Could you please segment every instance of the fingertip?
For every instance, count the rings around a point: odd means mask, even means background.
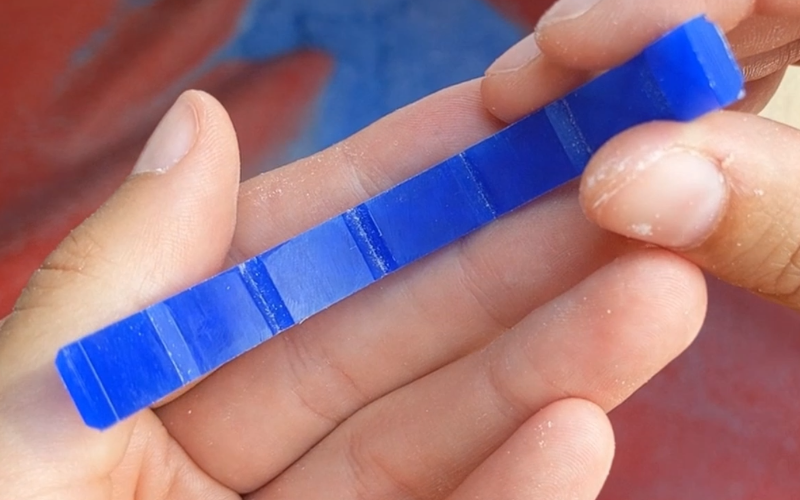
[[[153,131],[132,170],[130,177],[135,178],[147,174],[165,174],[175,169],[180,172],[176,174],[179,178],[184,175],[187,165],[191,165],[193,179],[199,179],[213,168],[217,183],[238,185],[239,177],[239,154],[236,136],[232,123],[226,110],[214,97],[204,91],[188,90],[181,94],[167,111]]]
[[[632,367],[633,371],[628,377],[632,380],[641,379],[643,367],[654,372],[667,364],[685,350],[695,339],[703,323],[707,308],[707,288],[705,278],[699,267],[671,251],[650,247],[646,247],[626,254],[604,268],[593,279],[593,285],[602,288],[602,297],[593,304],[595,321],[608,334],[604,344],[611,346],[626,346],[626,358],[638,360],[639,366]],[[631,387],[621,383],[619,374],[627,371],[616,367],[608,367],[609,372],[616,371],[617,375],[614,381],[604,388],[604,392],[612,396],[614,401],[620,401],[619,392],[629,393]],[[611,407],[604,403],[603,408]]]
[[[567,398],[553,403],[545,407],[527,421],[509,443],[516,441],[527,442],[534,450],[529,451],[530,455],[537,456],[540,467],[546,463],[559,463],[561,471],[557,474],[542,472],[552,478],[547,487],[553,493],[563,494],[568,491],[573,492],[571,498],[594,498],[601,488],[610,471],[615,451],[615,438],[612,425],[605,411],[598,405],[588,400],[577,398]],[[550,498],[546,494],[542,498]]]
[[[224,127],[229,131],[233,131],[233,126],[227,111],[218,99],[208,92],[200,90],[191,89],[183,92],[178,99],[185,99],[191,102],[204,118],[204,123],[213,127]]]
[[[177,100],[187,100],[196,111],[198,117],[200,132],[200,140],[203,147],[198,149],[199,159],[206,160],[200,165],[206,165],[214,167],[233,175],[237,186],[239,181],[240,173],[240,159],[238,143],[234,126],[227,111],[219,101],[210,94],[199,90],[187,90]],[[214,160],[223,160],[218,162]]]
[[[539,109],[548,103],[562,96],[589,80],[591,74],[556,65],[546,57],[538,57],[517,69],[487,74],[481,81],[481,93],[484,104],[491,114],[505,123],[511,123]]]
[[[523,38],[506,51],[491,64],[486,71],[486,76],[516,71],[532,62],[541,55],[541,51],[538,46],[535,33],[531,33]]]
[[[552,420],[561,421],[559,430],[565,438],[570,437],[581,443],[582,452],[585,456],[585,463],[597,462],[594,466],[604,466],[610,468],[615,448],[615,437],[612,425],[605,411],[598,405],[588,400],[576,398],[570,398],[554,402],[539,412],[528,424],[534,424],[538,421],[552,422],[549,428],[553,428]]]
[[[614,455],[614,434],[608,417],[600,407],[584,399],[568,398],[548,405],[524,422],[511,437],[465,480],[450,498],[454,500],[481,498],[502,498],[508,500],[520,500],[532,498],[565,498],[589,500],[597,497],[608,475]]]
[[[651,246],[628,254],[619,259],[623,266],[626,259],[633,261],[631,277],[628,282],[629,293],[636,294],[637,290],[648,304],[658,303],[662,306],[662,310],[650,309],[654,313],[659,314],[664,311],[681,314],[669,318],[685,325],[688,331],[697,331],[704,317],[707,300],[707,292],[705,276],[700,268],[690,261],[671,251]],[[670,321],[664,321],[665,326]]]
[[[556,5],[572,3],[579,4],[579,8],[571,14],[555,7],[551,10],[552,14],[544,16],[536,28],[538,42],[543,54],[554,62],[568,67],[589,71],[600,71],[627,61],[665,33],[692,18],[703,14],[726,31],[736,26],[750,13],[752,0],[712,0],[708,2],[682,1],[668,3],[632,2],[625,0],[603,0],[599,3],[588,0],[561,0]]]

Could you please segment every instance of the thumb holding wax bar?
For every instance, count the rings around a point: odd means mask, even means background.
[[[610,231],[677,251],[721,279],[800,310],[800,204],[796,202],[800,188],[800,131],[761,118],[734,112],[722,112],[690,124],[653,123],[625,132],[604,146],[589,163],[581,185],[581,202],[588,217]],[[684,0],[666,3],[619,0],[558,0],[542,18],[534,31],[490,66],[481,88],[487,108],[498,117],[509,122],[541,105],[520,88],[574,85],[591,75],[631,57],[666,27],[703,12],[725,30],[748,81],[746,98],[734,107],[741,111],[759,112],[775,92],[788,66],[800,61],[800,2],[773,0]],[[547,82],[537,81],[543,73],[558,76]]]
[[[123,493],[128,484],[142,498],[163,498],[162,492],[170,491],[174,498],[224,498],[228,491],[199,470],[174,442],[156,416],[148,410],[104,433],[85,427],[64,390],[52,362],[56,351],[62,344],[173,293],[218,271],[227,255],[234,230],[239,177],[238,149],[235,135],[226,112],[212,97],[199,92],[188,92],[181,96],[158,125],[129,177],[107,203],[71,233],[38,270],[0,330],[0,466],[0,498],[106,499]]]
[[[611,142],[595,156],[587,170],[581,186],[581,201],[588,216],[605,228],[626,236],[676,250],[720,278],[796,309],[800,309],[800,164],[800,131],[762,118],[731,112],[707,117],[697,123],[685,125],[662,123],[651,124],[623,134]]]

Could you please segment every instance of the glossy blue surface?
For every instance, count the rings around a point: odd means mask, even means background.
[[[744,79],[720,32],[702,17],[689,22],[652,44],[639,56],[476,145],[352,209],[248,261],[175,296],[61,349],[56,360],[57,369],[87,425],[103,429],[158,401],[170,393],[390,273],[462,237],[510,211],[580,175],[593,152],[620,131],[645,122],[660,119],[690,120],[735,102],[742,94]]]
[[[366,260],[368,258],[361,251],[347,225],[341,217],[336,217],[255,258],[262,260],[289,312],[296,322],[302,321],[375,281]]]

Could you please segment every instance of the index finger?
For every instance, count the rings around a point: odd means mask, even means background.
[[[485,106],[502,121],[511,122],[543,105],[537,97],[545,94],[551,99],[587,80],[591,75],[630,59],[646,45],[685,20],[703,13],[728,33],[732,48],[744,64],[751,56],[755,63],[748,73],[748,87],[748,98],[737,105],[740,110],[759,111],[775,91],[782,75],[778,70],[782,61],[785,67],[787,49],[800,35],[800,3],[790,0],[677,0],[673,2],[646,2],[642,0],[560,0],[544,15],[534,32],[506,52],[488,70],[481,88]],[[769,57],[760,57],[765,51]]]
[[[542,18],[537,28],[536,39],[542,51],[551,61],[573,68],[587,70],[600,70],[620,63],[635,55],[647,44],[664,32],[692,17],[703,14],[727,32],[735,28],[746,19],[754,15],[773,16],[800,16],[800,3],[793,0],[677,0],[670,2],[647,2],[639,0],[560,0]]]

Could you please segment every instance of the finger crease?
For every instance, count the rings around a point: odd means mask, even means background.
[[[478,271],[478,265],[474,261],[468,250],[468,241],[460,240],[457,261],[461,272],[464,288],[474,300],[487,320],[491,322],[492,328],[498,332],[503,332],[512,328],[517,323],[516,319],[509,318],[502,314],[497,307],[493,306],[493,296],[505,296],[501,293],[491,294],[486,291],[486,283],[503,282],[497,275],[481,277]],[[484,267],[489,269],[488,265]]]
[[[352,481],[352,490],[354,494],[354,500],[372,500],[376,498],[391,498],[395,500],[414,500],[424,498],[417,494],[413,488],[395,475],[390,467],[370,454],[364,451],[363,436],[348,432],[344,438],[347,444],[344,450],[345,458]]]
[[[333,428],[337,426],[352,414],[358,408],[362,407],[370,400],[353,378],[342,368],[331,362],[330,357],[324,354],[316,354],[307,346],[302,331],[297,334],[288,334],[283,336],[283,344],[289,351],[286,357],[293,383],[290,389],[304,409]],[[315,389],[319,389],[325,394],[328,401],[336,401],[336,407],[330,404],[325,404],[312,394]]]

